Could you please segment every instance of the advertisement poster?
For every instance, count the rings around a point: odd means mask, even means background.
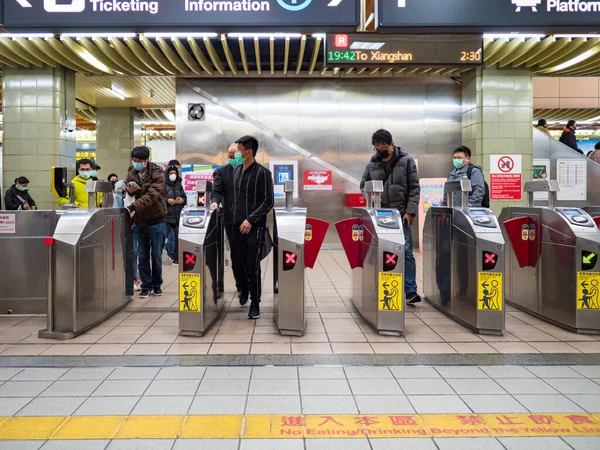
[[[293,180],[294,184],[294,198],[298,198],[298,161],[270,161],[270,169],[273,175],[274,189],[274,199],[281,199],[285,198],[284,189],[284,182],[288,180]]]
[[[490,155],[490,200],[522,200],[522,155]]]
[[[551,163],[549,159],[533,159],[533,180],[550,179],[551,170]],[[534,192],[534,200],[546,201],[548,200],[548,196],[547,192]]]
[[[586,160],[579,160],[557,159],[557,178],[560,190],[557,194],[557,200],[583,201],[587,200],[587,169]]]
[[[311,190],[328,191],[332,190],[332,171],[304,171],[304,181],[303,190]]]
[[[421,193],[419,207],[419,251],[423,253],[423,231],[426,214],[430,207],[439,206],[442,204],[444,195],[444,186],[447,178],[421,178],[420,183]]]
[[[195,165],[183,164],[181,171],[182,183],[187,196],[188,205],[193,206],[197,205],[197,201],[196,182],[200,180],[213,181],[213,174],[215,169],[209,165]]]

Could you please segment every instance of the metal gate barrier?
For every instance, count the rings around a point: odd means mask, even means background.
[[[556,180],[537,180],[525,183],[524,190],[528,195],[528,207],[507,207],[502,210],[500,220],[504,234],[511,251],[508,260],[506,300],[511,305],[564,328],[581,333],[600,333],[600,265],[597,258],[600,253],[600,232],[590,215],[580,208],[556,207],[556,199],[559,188]],[[533,207],[534,192],[549,192],[549,207]]]
[[[505,317],[503,302],[505,251],[504,241],[498,221],[491,210],[484,208],[468,208],[468,201],[471,185],[469,180],[446,182],[444,190],[449,207],[433,207],[428,210],[424,224],[423,247],[423,274],[425,298],[435,307],[456,321],[482,334],[501,334],[504,329]],[[461,193],[461,208],[454,207],[453,196]]]
[[[401,335],[404,330],[405,295],[404,288],[404,251],[405,241],[401,217],[398,209],[381,208],[382,181],[370,181],[365,184],[365,192],[367,199],[367,206],[363,208],[353,208],[353,217],[336,223],[337,231],[352,269],[352,299],[354,307],[360,314],[380,335]]]
[[[196,189],[198,194],[199,206],[185,208],[182,212],[180,218],[178,247],[179,269],[179,318],[180,334],[184,336],[203,336],[222,311],[225,303],[223,295],[224,253],[224,226],[223,215],[220,210],[211,210],[212,183],[207,181],[198,181]]]
[[[597,226],[600,228],[600,206],[590,206],[583,208],[593,219]]]

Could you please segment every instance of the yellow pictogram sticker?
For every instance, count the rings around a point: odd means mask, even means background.
[[[196,273],[179,273],[179,306],[180,311],[201,312],[201,285],[200,274]]]
[[[502,280],[503,274],[500,272],[478,272],[478,310],[502,311],[503,307],[503,285]]]
[[[378,309],[381,311],[402,311],[403,295],[403,280],[402,273],[394,272],[379,272],[379,286]]]
[[[600,310],[600,272],[578,272],[577,283],[577,309],[582,310]]]

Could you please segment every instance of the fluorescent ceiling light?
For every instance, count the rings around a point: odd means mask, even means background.
[[[356,41],[358,42],[353,42],[350,47],[351,50],[378,50],[382,48],[385,44],[386,43],[380,42],[360,42]]]
[[[72,32],[74,33],[62,33],[61,36],[74,38],[92,38],[96,37],[111,38],[113,37],[118,38],[132,38],[136,37],[136,33],[103,33],[99,32],[95,33],[78,33]]]
[[[198,38],[213,37],[217,37],[219,34],[212,32],[191,33],[177,32],[158,32],[156,33],[144,33],[143,36],[149,38]]]
[[[167,109],[162,111],[164,116],[171,122],[175,122],[175,116],[173,112],[172,111]]]
[[[549,71],[553,72],[558,71],[568,68],[588,59],[598,53],[597,51],[593,50],[588,50],[580,55],[554,67]]]
[[[104,72],[110,73],[110,69],[90,53],[86,50],[85,49],[79,53],[80,58],[81,57],[88,63],[94,67]]]
[[[113,81],[111,84],[111,88],[108,89],[112,95],[122,100],[126,100],[125,93],[123,87],[119,84]]]
[[[326,37],[326,33],[314,33],[313,32],[312,37],[321,39],[325,39]]]
[[[497,39],[508,38],[543,38],[548,35],[542,34],[532,34],[510,33],[486,33],[482,36],[485,38]]]
[[[239,33],[228,33],[227,36],[234,38],[274,38],[301,38],[303,34],[299,33]]]
[[[120,99],[121,100],[125,100],[126,98],[123,94],[110,88],[107,88],[107,89],[110,93],[111,94],[116,97]]]
[[[18,38],[50,38],[54,37],[54,33],[6,33],[4,34],[0,34],[0,38],[9,38],[13,39]]]

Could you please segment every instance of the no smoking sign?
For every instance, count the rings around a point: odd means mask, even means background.
[[[514,161],[512,157],[506,156],[502,156],[498,161],[498,166],[499,170],[503,173],[508,173],[512,171],[513,170],[515,166]]]
[[[521,200],[522,196],[522,155],[490,155],[490,200]]]

